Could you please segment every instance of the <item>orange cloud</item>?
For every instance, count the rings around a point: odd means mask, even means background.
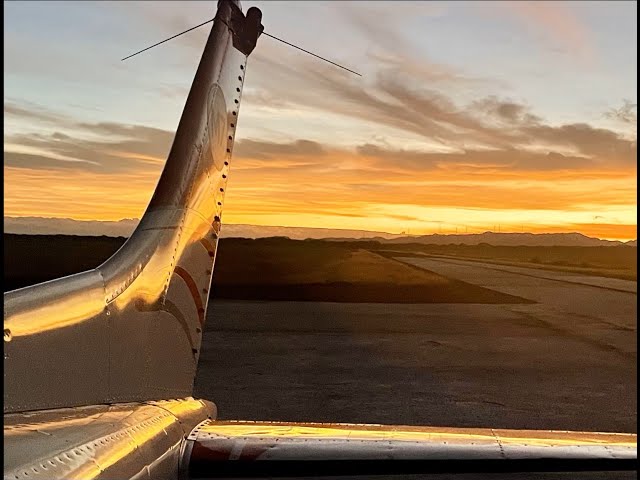
[[[584,124],[548,125],[523,105],[489,96],[461,109],[443,95],[401,89],[402,85],[384,80],[379,86],[407,107],[400,118],[390,102],[361,92],[356,98],[361,108],[359,115],[376,118],[381,126],[393,125],[429,135],[439,135],[448,148],[447,153],[409,148],[396,148],[374,144],[339,147],[302,139],[286,142],[241,139],[236,142],[224,215],[225,222],[273,225],[355,229],[397,232],[431,233],[446,228],[450,232],[461,226],[472,231],[492,229],[496,223],[519,231],[524,226],[530,231],[549,229],[595,231],[596,225],[610,225],[598,231],[608,235],[628,235],[636,217],[636,142],[613,131]],[[67,133],[58,132],[5,135],[5,216],[67,217],[84,220],[116,220],[141,216],[152,194],[173,136],[172,132],[148,127],[110,123],[83,124],[59,117]],[[56,114],[12,105],[8,114],[50,124]],[[484,148],[459,145],[460,129],[488,145]],[[595,216],[618,219],[599,223],[592,221]],[[353,93],[349,86],[343,95]]]
[[[98,178],[93,173],[74,171],[72,175],[65,171],[15,168],[4,166],[4,216],[37,216],[71,218],[81,220],[119,220],[125,218],[140,218],[150,199],[158,179],[154,174],[102,175]]]
[[[593,60],[593,49],[588,31],[571,10],[563,2],[555,1],[508,1],[498,2],[499,6],[505,9],[528,24],[541,31],[555,44],[567,50],[581,60]]]
[[[490,230],[497,224],[502,224],[502,230],[542,232],[574,231],[606,238],[635,239],[636,183],[634,172],[609,177],[596,175],[589,179],[556,178],[549,172],[537,173],[536,177],[496,178],[479,178],[473,175],[434,172],[419,178],[391,172],[385,179],[379,171],[362,175],[358,169],[340,171],[332,169],[301,171],[294,169],[242,168],[243,158],[237,158],[231,172],[224,216],[225,222],[267,225],[302,226],[330,228],[351,228],[397,232],[409,229],[414,233],[430,233],[445,229],[447,234],[465,226],[470,232]],[[101,175],[98,179],[94,174],[74,172],[71,176],[65,172],[5,167],[5,215],[65,217],[86,220],[115,220],[142,216],[158,178],[146,173]],[[588,222],[597,214],[605,218],[620,218],[620,224]],[[340,157],[334,152],[326,154],[340,163]]]

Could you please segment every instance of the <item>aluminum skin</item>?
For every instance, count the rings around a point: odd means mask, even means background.
[[[128,478],[144,480],[173,479],[177,477],[185,437],[205,417],[215,418],[216,413],[214,404],[189,398],[154,402],[93,406],[10,414],[4,416],[4,478],[9,480],[24,479],[124,479]]]
[[[185,453],[189,458],[182,463],[189,465],[187,478],[198,479],[229,477],[311,476],[356,475],[503,472],[574,472],[632,470],[637,469],[637,439],[635,434],[516,430],[476,428],[427,427],[382,425],[215,421],[209,420],[197,426],[188,438]]]
[[[96,269],[7,293],[4,297],[4,479],[140,479],[211,478],[222,476],[391,474],[442,472],[633,470],[637,468],[636,435],[626,434],[362,425],[338,425],[217,421],[214,404],[191,398],[206,313],[247,61],[262,30],[260,10],[252,8],[244,16],[237,0],[219,0],[216,17],[190,91],[168,159],[153,196],[137,229],[119,251]]]
[[[244,29],[256,35],[256,28],[243,15],[237,1],[221,0],[165,166],[153,196],[139,225],[121,249],[96,269],[6,293],[4,297],[4,413],[110,403],[180,398],[191,395],[199,354],[233,148],[248,55],[256,40],[243,38]]]

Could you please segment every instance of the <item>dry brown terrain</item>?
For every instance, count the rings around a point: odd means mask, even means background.
[[[595,246],[591,247],[575,246],[496,246],[484,244],[476,245],[432,245],[408,244],[400,246],[383,245],[370,247],[382,255],[393,257],[404,256],[427,256],[459,258],[469,260],[487,261],[498,264],[520,266],[556,271],[561,271],[608,277],[626,280],[637,280],[637,247],[624,245],[616,246]]]
[[[280,277],[273,280],[278,283],[294,284],[343,282],[356,283],[365,280],[392,283],[401,288],[406,285],[448,285],[451,281],[445,277],[423,270],[417,270],[405,264],[397,262],[367,250],[361,249],[356,249],[352,251],[347,251],[341,256],[327,256],[321,264],[310,270],[303,270],[304,264]]]
[[[219,242],[211,294],[214,299],[301,301],[427,303],[449,302],[462,303],[527,303],[527,300],[421,270],[362,248],[358,243],[347,243],[316,241],[296,241],[279,238],[255,239],[226,239]],[[79,272],[99,265],[122,245],[125,238],[93,237],[5,235],[5,291]]]

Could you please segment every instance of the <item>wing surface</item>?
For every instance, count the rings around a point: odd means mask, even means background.
[[[553,431],[511,430],[483,428],[451,428],[379,425],[208,421],[196,427],[188,438],[187,449],[189,478],[296,476],[308,476],[453,473],[518,472],[577,472],[637,470],[637,438],[635,434]]]

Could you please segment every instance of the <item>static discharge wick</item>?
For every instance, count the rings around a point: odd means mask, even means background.
[[[275,36],[263,31],[262,34],[267,36],[315,57],[349,72],[359,76],[363,76],[361,74],[311,52]],[[175,35],[143,49],[121,59],[123,61],[128,59],[152,48],[196,29],[213,21],[215,19],[211,19]]]

